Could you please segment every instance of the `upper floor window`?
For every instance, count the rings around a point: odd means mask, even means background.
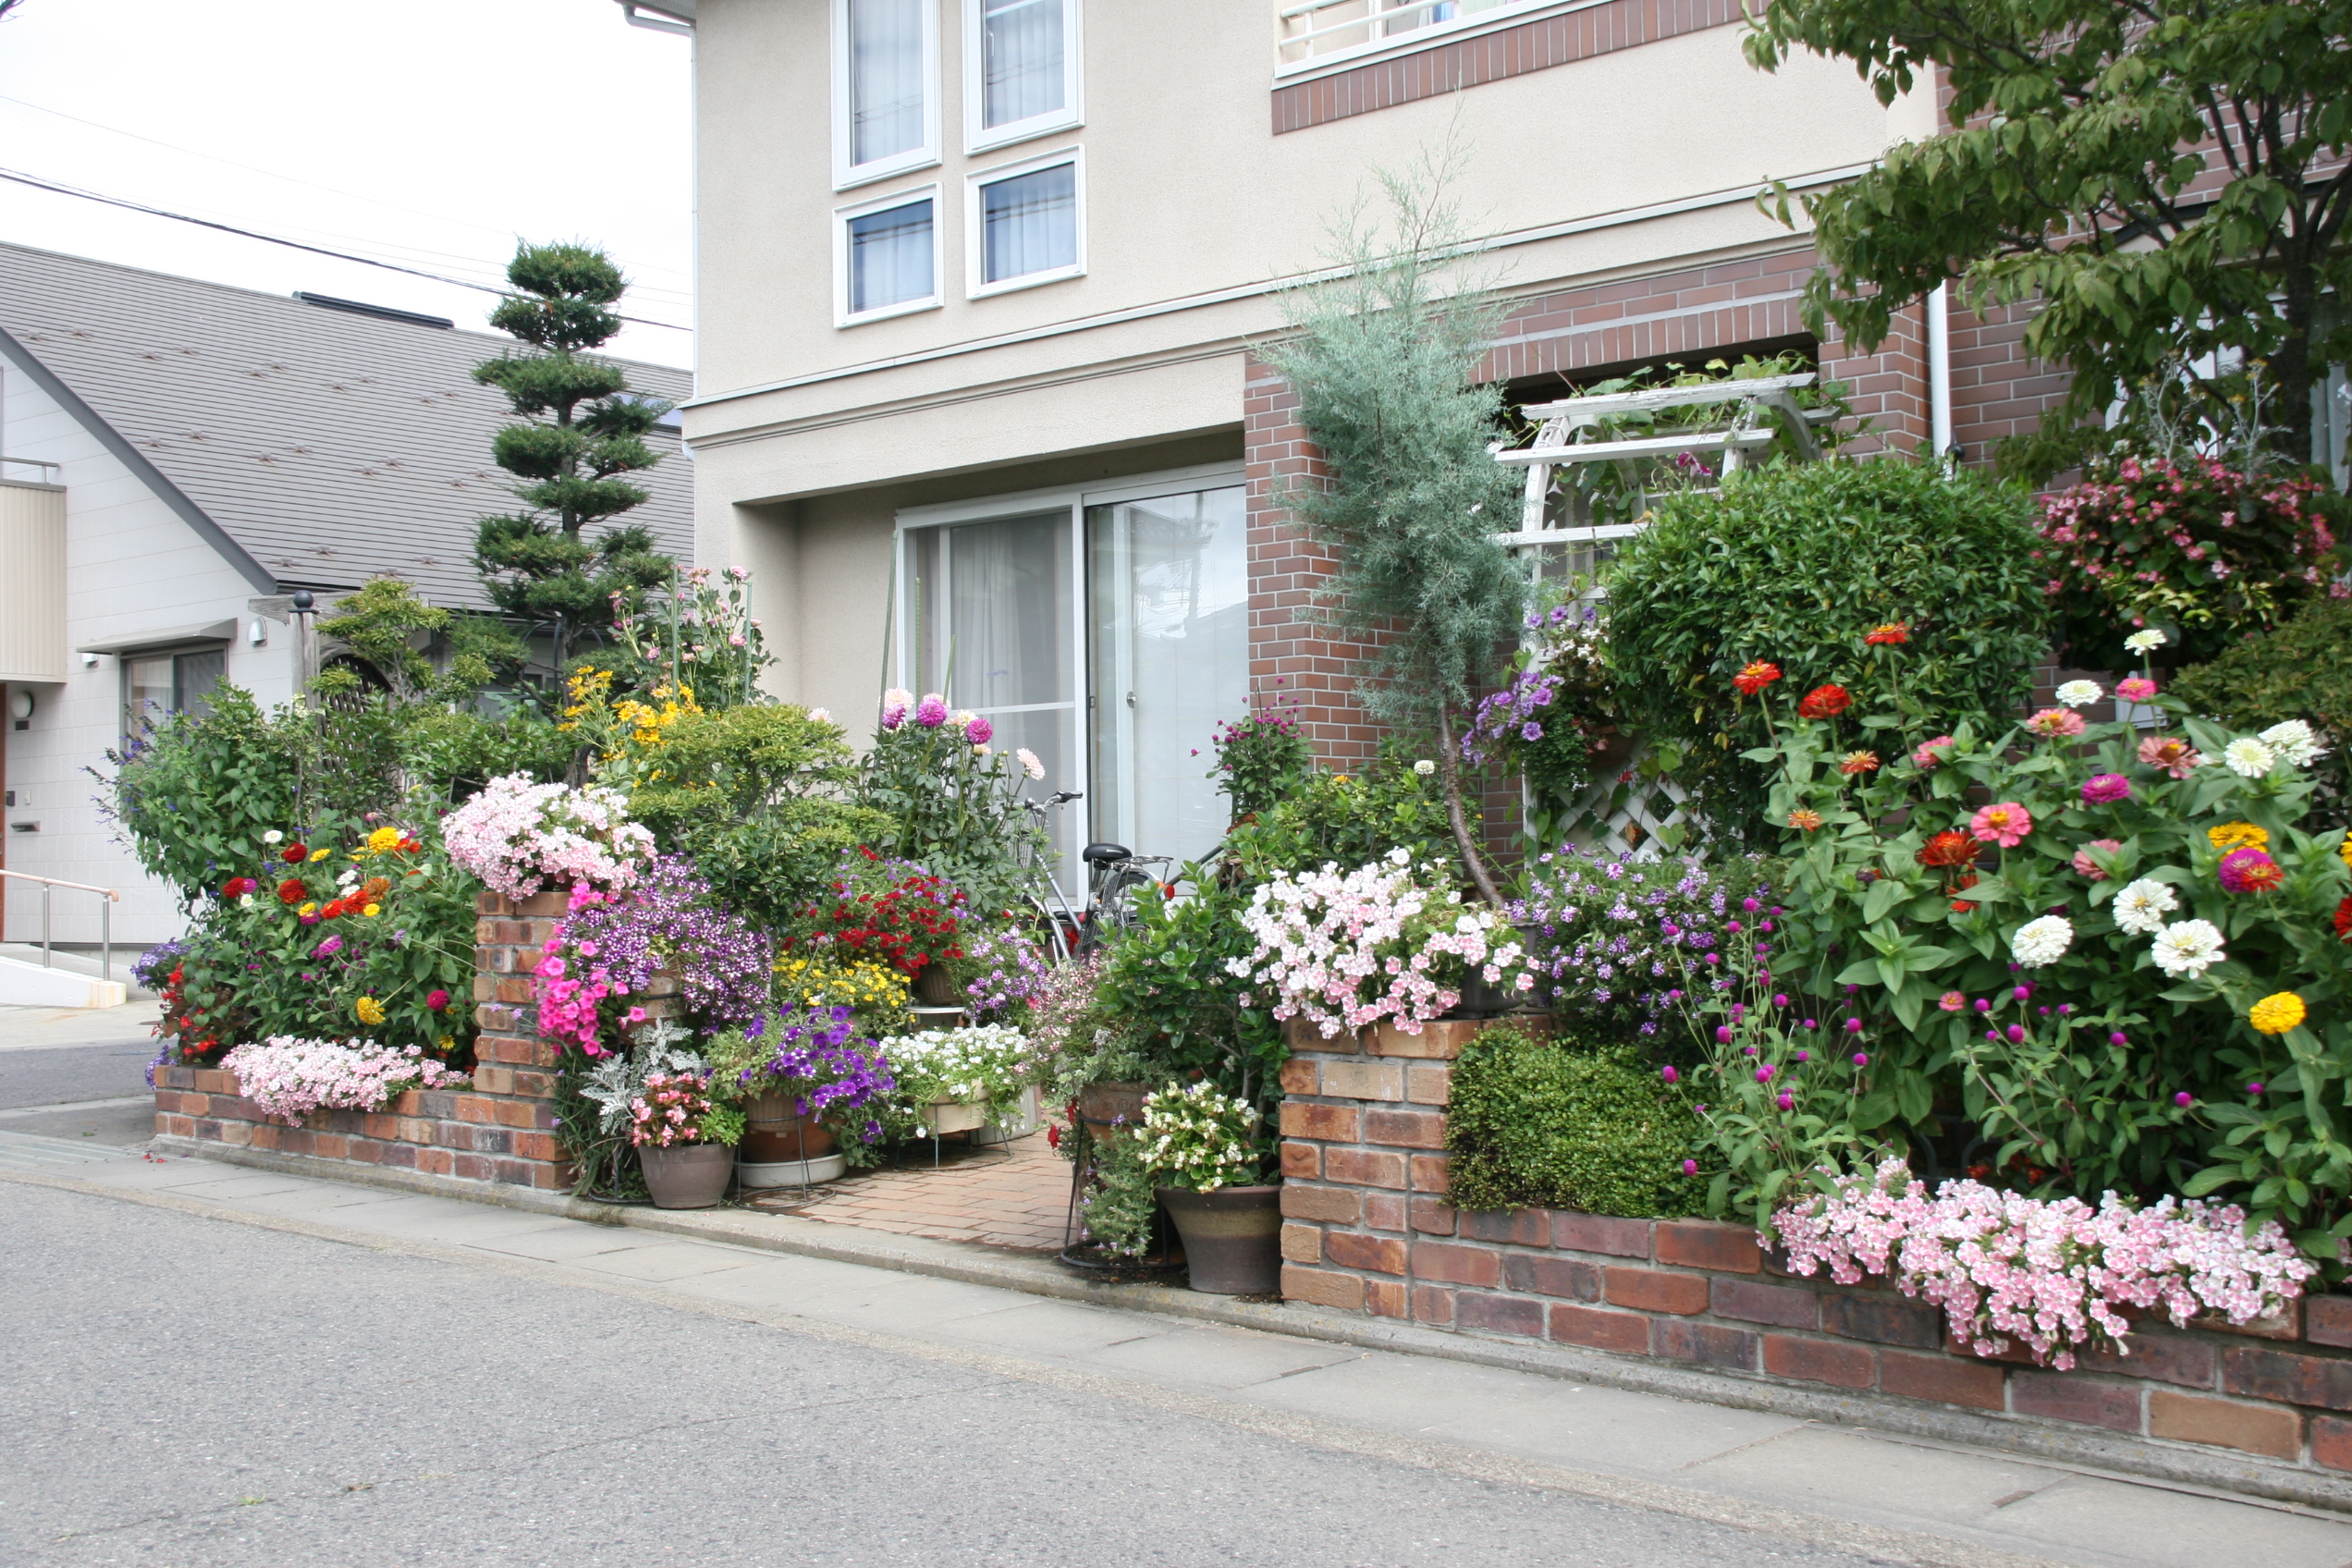
[[[1497,13],[1529,10],[1557,0],[1294,0],[1277,8],[1280,33],[1277,74],[1301,70],[1337,58],[1436,42]]]
[[[969,177],[966,225],[970,239],[968,291],[973,297],[1080,275],[1084,269],[1080,150],[1074,148]]]
[[[901,192],[837,213],[837,269],[840,288],[839,323],[845,325],[927,308],[938,304],[937,186],[913,192]]]
[[[1080,0],[964,0],[966,138],[969,150],[977,151],[1079,124],[1079,119]]]
[[[834,0],[834,83],[836,184],[846,187],[938,161],[937,0]]]

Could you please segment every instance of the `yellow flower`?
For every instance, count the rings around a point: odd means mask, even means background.
[[[2338,854],[2348,869],[2352,869],[2352,831],[2348,831],[2338,846]]]
[[[315,900],[303,902],[300,906],[297,913],[300,915],[306,915],[315,913],[320,906]]]
[[[363,917],[370,918],[375,918],[381,912],[381,904],[371,902],[364,905],[361,911]]]
[[[381,854],[390,852],[398,848],[404,835],[397,827],[384,827],[372,831],[366,842],[366,848],[371,854]]]
[[[355,1011],[361,1022],[372,1026],[380,1025],[386,1022],[386,1014],[383,1006],[378,1000],[371,996],[362,996],[356,1000]]]
[[[445,1054],[452,1050],[455,1045],[454,1037],[449,1035],[444,1035],[437,1041],[437,1048]]]
[[[2242,847],[2265,848],[2271,839],[2267,831],[2259,826],[2246,821],[2232,821],[2208,829],[2207,836],[2215,851],[2226,853]]]
[[[2258,1033],[2267,1035],[2283,1035],[2302,1023],[2308,1015],[2306,1006],[2298,995],[2291,991],[2273,994],[2260,1000],[2250,1010],[2248,1023]]]
[[[332,852],[330,849],[321,848],[312,851],[309,858],[311,863],[316,863],[327,859]]]

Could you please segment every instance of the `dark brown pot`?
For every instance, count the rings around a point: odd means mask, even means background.
[[[913,988],[916,1000],[927,1006],[942,1007],[961,1005],[965,999],[962,990],[945,965],[935,961],[925,965],[915,975]]]
[[[725,1194],[734,1170],[735,1150],[720,1144],[691,1143],[668,1146],[643,1145],[637,1151],[655,1207],[674,1209],[710,1207],[717,1204]]]
[[[745,1162],[762,1164],[816,1159],[836,1152],[836,1134],[813,1118],[788,1116],[782,1119],[750,1119],[739,1150]]]
[[[1159,1187],[1155,1194],[1173,1219],[1182,1240],[1192,1289],[1205,1292],[1241,1295],[1275,1294],[1280,1289],[1280,1186],[1256,1185],[1202,1192]]]
[[[1123,1118],[1125,1125],[1131,1128],[1140,1122],[1146,1088],[1140,1083],[1112,1083],[1089,1085],[1080,1091],[1078,1100],[1080,1120],[1097,1136],[1108,1135],[1112,1130],[1112,1123]]]

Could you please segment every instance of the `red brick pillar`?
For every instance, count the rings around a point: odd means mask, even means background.
[[[557,1145],[553,1099],[559,1048],[538,1036],[533,971],[569,910],[569,893],[555,889],[518,901],[486,890],[478,898],[474,992],[477,1035],[472,1092],[454,1096],[457,1118],[471,1126],[469,1156],[452,1174],[548,1189],[569,1186],[573,1172]]]

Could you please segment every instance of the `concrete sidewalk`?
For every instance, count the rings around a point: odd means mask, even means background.
[[[1043,1299],[1021,1290],[811,1256],[786,1256],[709,1233],[681,1234],[193,1160],[160,1160],[0,1131],[0,1180],[54,1186],[239,1223],[532,1277],[1065,1387],[1408,1465],[1562,1490],[1897,1562],[1982,1568],[2040,1562],[2164,1568],[2335,1568],[2352,1562],[2352,1521],[2048,1463],[1549,1376],[1078,1301]],[[867,1237],[860,1241],[959,1253],[948,1243]]]

